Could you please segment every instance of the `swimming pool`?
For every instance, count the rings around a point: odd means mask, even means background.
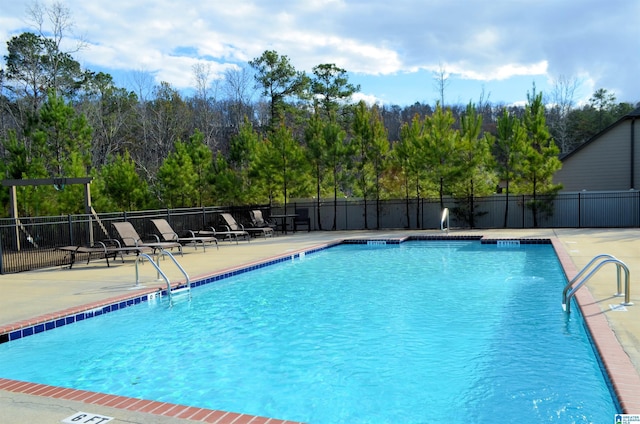
[[[16,379],[309,422],[495,422],[497,417],[506,422],[605,422],[617,411],[581,322],[574,314],[570,319],[561,311],[558,298],[565,281],[551,246],[525,245],[508,250],[475,242],[413,242],[389,246],[341,246],[196,289],[191,303],[180,303],[168,310],[163,303],[139,305],[0,346],[0,376]],[[51,353],[44,355],[41,346]]]

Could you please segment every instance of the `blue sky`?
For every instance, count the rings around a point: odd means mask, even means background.
[[[63,50],[74,51],[81,40],[84,48],[71,54],[87,69],[113,74],[117,85],[129,88],[144,75],[153,85],[164,81],[185,92],[194,88],[194,64],[208,71],[211,87],[223,85],[225,71],[239,69],[268,49],[288,57],[296,69],[310,73],[314,65],[332,63],[349,71],[350,81],[362,87],[357,99],[402,106],[420,102],[434,104],[440,96],[436,86],[436,76],[441,70],[446,73],[445,103],[477,102],[482,95],[492,103],[523,103],[534,85],[550,99],[558,80],[569,81],[575,88],[573,99],[577,105],[586,101],[596,89],[604,88],[616,95],[617,101],[640,102],[640,2],[636,0],[449,0],[237,0],[209,0],[205,2],[189,0],[93,0],[59,0],[58,4],[68,9],[70,26],[65,34]],[[29,9],[35,4],[30,0],[0,2],[0,55],[6,55],[6,43],[11,37],[34,28]],[[42,28],[51,28],[45,14]],[[53,5],[51,1],[39,1],[45,7]]]

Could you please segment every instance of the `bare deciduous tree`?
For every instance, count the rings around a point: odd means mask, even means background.
[[[550,98],[547,100],[550,104],[549,117],[549,126],[554,137],[560,149],[561,153],[567,153],[575,147],[572,142],[569,132],[569,125],[568,116],[574,105],[574,98],[576,90],[581,86],[578,78],[561,75],[554,80]]]
[[[222,89],[228,100],[239,104],[246,105],[250,103],[254,97],[255,89],[253,86],[253,76],[251,70],[246,67],[227,69],[224,75],[224,84]]]
[[[445,103],[445,89],[450,85],[449,77],[450,75],[447,71],[444,65],[440,62],[438,70],[433,72],[434,82],[434,87],[438,92],[440,104],[444,107]]]
[[[76,37],[73,32],[74,24],[70,9],[61,2],[55,2],[47,6],[37,1],[28,8],[28,13],[35,31],[40,37],[52,40],[52,51],[49,52],[51,71],[52,87],[57,90],[58,86],[57,81],[61,68],[69,66],[65,62],[71,60],[72,54],[76,53],[85,48],[87,44],[82,37]],[[65,38],[76,39],[75,47],[69,50],[63,50],[62,45]]]
[[[130,72],[128,78],[129,85],[133,88],[140,102],[144,102],[148,100],[153,91],[154,85],[154,79],[152,75],[146,70],[142,68],[138,69]]]
[[[220,130],[221,120],[215,110],[216,97],[218,84],[217,80],[213,80],[210,63],[198,63],[192,66],[195,83],[195,95],[193,99],[194,119],[194,125],[204,136],[203,142],[214,151],[218,151],[218,138]]]
[[[72,36],[74,24],[71,17],[71,13],[70,9],[60,2],[54,2],[48,7],[43,5],[39,2],[35,2],[28,8],[28,13],[32,21],[32,25],[38,35],[52,39],[59,50],[66,33]],[[80,38],[79,38],[75,48],[67,53],[75,53],[85,47],[86,43]],[[51,28],[47,31],[47,25],[44,20],[48,20],[48,24]]]

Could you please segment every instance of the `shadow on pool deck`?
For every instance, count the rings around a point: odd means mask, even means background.
[[[614,255],[629,267],[632,287],[630,300],[636,304],[626,308],[626,312],[612,311],[610,306],[621,303],[621,298],[611,297],[616,289],[615,266],[599,272],[577,293],[592,294],[593,300],[586,297],[587,316],[599,317],[602,332],[615,332],[619,345],[612,339],[598,347],[605,362],[609,354],[613,368],[619,359],[629,361],[635,368],[634,379],[618,383],[622,386],[639,382],[637,372],[640,368],[640,287],[633,286],[634,276],[640,275],[640,229],[550,229],[516,230],[454,230],[450,232],[450,236],[472,235],[490,238],[536,238],[556,240],[557,249],[563,250],[565,271],[569,274],[583,268],[594,256],[604,253]],[[0,333],[32,321],[38,317],[76,308],[77,310],[115,298],[129,297],[165,286],[164,281],[159,281],[155,270],[149,263],[139,264],[139,284],[135,280],[135,261],[132,255],[123,263],[116,259],[108,268],[104,260],[95,260],[87,265],[83,263],[74,265],[73,269],[55,268],[0,276],[2,295],[0,302]],[[203,276],[245,266],[339,240],[353,238],[397,238],[413,235],[446,235],[439,231],[388,230],[383,231],[315,232],[256,239],[238,244],[221,241],[219,250],[210,247],[205,251],[188,246],[184,248],[184,256],[175,256],[193,281]],[[87,411],[116,418],[112,422],[159,423],[194,422],[173,417],[54,398],[0,390],[0,422],[22,423],[45,422],[58,422],[78,411]],[[627,413],[640,413],[640,394],[631,399],[616,386],[616,392],[624,397],[622,405],[632,409]],[[185,279],[169,260],[161,260],[161,267],[173,283]],[[640,385],[630,388],[630,392],[640,393]],[[561,294],[559,290],[557,303],[560,309]],[[215,422],[211,415],[206,422]]]

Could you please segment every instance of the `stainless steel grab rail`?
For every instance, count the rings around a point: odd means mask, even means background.
[[[170,304],[172,304],[173,298],[173,294],[178,291],[188,290],[189,298],[191,297],[191,284],[190,279],[184,268],[180,265],[172,254],[166,250],[162,249],[159,253],[169,257],[174,263],[185,277],[186,281],[186,286],[181,288],[177,288],[174,290],[172,290],[171,285],[169,279],[166,274],[162,271],[158,263],[148,254],[142,253],[138,256],[148,259],[158,273],[166,283],[167,287],[167,295],[168,295]],[[139,281],[138,264],[139,260],[136,260],[136,284],[137,286]]]
[[[571,299],[575,294],[579,288],[583,286],[598,270],[608,263],[612,263],[616,264],[617,278],[617,291],[614,296],[621,296],[621,275],[623,270],[625,277],[625,289],[624,293],[625,299],[621,304],[627,306],[634,304],[630,300],[630,273],[626,264],[613,256],[608,254],[600,254],[593,258],[564,288],[562,300],[562,307],[568,314],[570,311],[570,305]],[[592,266],[595,266],[585,277],[579,280]],[[574,286],[577,281],[578,283]]]
[[[447,235],[449,232],[449,210],[448,208],[444,208],[442,212],[441,221],[441,230],[445,232],[445,221],[446,223],[446,229]]]

